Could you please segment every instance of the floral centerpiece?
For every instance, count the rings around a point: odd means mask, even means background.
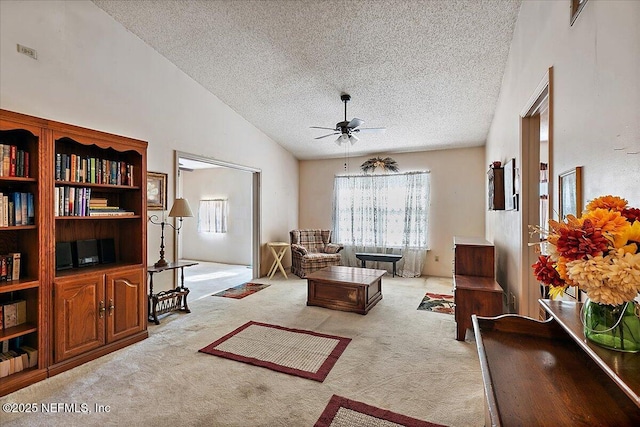
[[[546,236],[545,252],[532,267],[538,280],[548,287],[551,298],[560,297],[569,286],[576,286],[587,294],[588,299],[584,307],[583,321],[587,338],[603,346],[625,351],[640,351],[640,305],[634,301],[640,291],[640,209],[628,206],[627,200],[611,195],[596,198],[587,204],[586,209],[580,218],[570,215],[563,221],[549,221],[549,230],[537,230]]]

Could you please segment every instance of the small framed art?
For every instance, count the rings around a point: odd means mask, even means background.
[[[147,210],[164,210],[166,206],[167,188],[167,173],[147,172]]]
[[[516,159],[512,158],[505,163],[504,168],[504,210],[518,210],[518,193],[519,191],[518,172],[516,168]]]
[[[559,218],[561,221],[565,219],[567,215],[573,215],[579,218],[583,207],[582,204],[582,167],[575,167],[559,175]]]

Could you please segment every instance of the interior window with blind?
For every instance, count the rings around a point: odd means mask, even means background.
[[[212,200],[199,200],[198,219],[198,232],[205,233],[227,233],[227,199],[214,199]]]

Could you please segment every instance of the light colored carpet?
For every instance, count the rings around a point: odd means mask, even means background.
[[[366,315],[306,306],[307,282],[300,279],[278,280],[259,279],[255,281],[273,285],[247,298],[238,300],[226,298],[204,298],[190,302],[191,314],[175,313],[161,319],[161,325],[149,325],[150,335],[148,339],[1,398],[0,403],[87,403],[91,409],[97,404],[111,406],[108,413],[1,414],[2,426],[182,425],[187,426],[313,426],[332,396],[336,394],[411,417],[451,426],[481,426],[484,422],[482,378],[474,342],[456,342],[454,317],[415,309],[427,292],[448,293],[452,287],[450,279],[434,278],[405,279],[384,276],[383,281],[383,299]],[[251,320],[353,339],[323,383],[197,352],[202,347]]]

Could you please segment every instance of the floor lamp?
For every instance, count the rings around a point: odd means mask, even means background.
[[[184,217],[193,217],[193,214],[187,200],[183,198],[176,198],[167,217],[178,218],[180,223],[176,227],[170,223],[166,223],[164,216],[161,222],[157,222],[159,219],[157,215],[152,215],[148,220],[153,224],[162,226],[161,227],[160,259],[154,264],[154,267],[159,268],[166,267],[168,264],[164,257],[164,230],[165,224],[175,229],[178,233],[182,226]]]

